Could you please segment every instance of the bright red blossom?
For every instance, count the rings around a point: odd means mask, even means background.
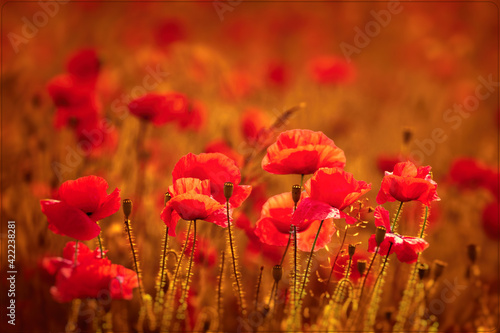
[[[234,208],[239,207],[244,200],[248,197],[251,191],[251,186],[245,185],[239,185],[241,180],[241,174],[239,169],[233,160],[220,153],[204,153],[197,155],[190,153],[181,158],[175,166],[172,173],[173,182],[180,178],[197,178],[201,180],[210,180],[210,186],[211,194],[215,200],[222,204],[227,203],[224,194],[224,182],[232,182],[234,186],[233,194],[229,201],[230,205]]]
[[[256,223],[255,233],[263,243],[279,246],[286,246],[289,238],[290,228],[293,223],[292,217],[294,208],[291,192],[287,192],[271,197],[263,206],[260,219]],[[318,230],[320,224],[320,220],[302,219],[299,223],[295,224],[297,228],[297,240],[298,248],[303,251],[311,251],[314,239]],[[332,219],[326,219],[319,234],[315,248],[315,252],[320,249],[330,242],[332,236],[335,232],[335,228]]]
[[[262,161],[262,168],[266,171],[275,174],[311,174],[323,167],[337,167],[344,168],[346,160],[344,152],[334,144],[334,142],[321,132],[315,132],[308,130],[295,129],[283,132],[279,135],[276,142],[268,147],[266,155]]]
[[[181,93],[166,93],[168,94],[149,93],[136,99],[129,103],[128,107],[131,113],[140,118],[146,121],[151,121],[154,125],[159,126],[179,118],[185,113],[188,107],[188,100],[186,96]]]
[[[378,204],[382,204],[388,201],[393,202],[397,200],[402,202],[406,202],[416,200],[421,202],[428,207],[431,201],[440,200],[437,194],[437,183],[432,180],[430,173],[431,167],[429,166],[417,168],[411,161],[396,164],[393,172],[386,172],[381,185],[380,191],[378,192],[376,200]]]
[[[428,242],[421,238],[402,236],[392,233],[389,212],[381,206],[377,206],[374,213],[376,226],[382,226],[386,228],[386,234],[378,252],[381,255],[386,256],[395,252],[399,261],[406,263],[413,263],[417,261],[419,253],[423,251],[429,246]],[[374,253],[377,246],[375,238],[375,233],[370,237],[369,242],[368,251]]]
[[[222,227],[227,227],[227,220],[226,211],[223,205],[216,201],[210,194],[210,181],[193,178],[180,178],[175,180],[173,185],[169,187],[169,192],[172,197],[166,204],[161,213],[161,218],[169,229],[169,235],[174,236],[176,235],[175,231],[177,223],[180,218],[187,220],[203,220],[214,223]]]
[[[121,203],[118,188],[108,195],[107,192],[108,184],[103,178],[95,176],[88,176],[64,182],[59,189],[58,194],[60,200],[40,200],[42,211],[47,217],[49,225],[49,229],[56,233],[68,236],[80,240],[89,240],[95,238],[100,232],[100,228],[96,223],[97,221],[113,214],[119,210]]]
[[[43,260],[43,265],[50,274],[56,274],[56,282],[50,291],[55,300],[62,302],[68,302],[75,299],[102,297],[104,291],[113,299],[132,299],[134,288],[138,287],[138,280],[135,272],[120,265],[112,264],[107,258],[100,258],[100,250],[90,251],[86,245],[81,243],[78,244],[78,257],[76,265],[74,260],[75,256],[75,242],[68,242],[64,250],[62,258],[47,258]]]

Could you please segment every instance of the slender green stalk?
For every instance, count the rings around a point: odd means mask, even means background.
[[[257,285],[255,300],[254,305],[254,309],[257,310],[258,306],[258,301],[259,297],[260,287],[262,278],[263,268],[265,267],[261,266],[260,272]]]
[[[308,277],[309,271],[310,266],[314,252],[314,249],[321,230],[324,220],[322,220],[319,227],[314,240],[313,243],[312,247],[308,260],[303,281],[301,289],[299,296],[299,303],[301,302],[303,293],[304,292]]]
[[[225,253],[226,252],[222,251],[221,260],[221,267],[220,271],[218,287],[217,308],[217,312],[219,319],[219,328],[223,326],[221,325],[222,321],[222,289],[223,277],[225,258]]]
[[[374,286],[376,286],[382,274],[383,273],[387,263],[388,259],[393,243],[391,241],[388,249],[387,254],[385,258],[380,272],[377,277],[375,281]],[[370,297],[372,293],[373,295],[374,289],[370,295]]]
[[[104,258],[104,254],[101,240],[100,235],[99,233],[97,236],[97,237],[100,250],[100,255],[101,253],[100,259],[103,259]]]
[[[429,208],[430,207],[426,206],[425,211],[424,219],[421,230],[420,235],[420,236],[418,237],[423,238],[426,226],[428,216]]]
[[[127,232],[133,258],[135,270],[137,274],[138,282],[138,287],[141,298],[141,304],[143,301],[144,293],[142,285],[141,276],[139,268],[137,255],[135,250],[131,227],[130,224],[130,220],[126,219],[125,222],[126,232]]]
[[[295,307],[297,303],[296,300],[297,302],[296,296],[297,298],[297,231],[296,226],[293,226],[293,231],[294,235],[293,240],[294,238],[294,253],[293,257],[294,265],[294,271],[293,280],[294,286],[293,284],[294,300],[294,307]]]
[[[403,201],[402,203],[401,201],[397,211],[396,215],[393,221],[393,223],[391,227],[391,232],[394,233],[395,233],[396,225],[398,219],[403,205]]]
[[[196,220],[193,220],[193,238],[190,257],[187,270],[187,274],[185,284],[181,295],[180,306],[178,310],[177,318],[182,320],[185,319],[185,312],[187,308],[187,298],[189,290],[191,277],[192,273],[192,268],[194,260],[194,256],[196,248],[197,226]]]
[[[379,247],[377,247],[371,261],[369,266],[366,272],[360,292],[359,299],[359,303],[361,302],[364,289],[365,285],[371,269],[375,260],[377,253],[378,255]]]

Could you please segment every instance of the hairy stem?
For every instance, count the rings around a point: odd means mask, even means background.
[[[333,263],[330,272],[327,282],[327,287],[329,284],[331,279],[335,266],[336,263],[340,253],[341,253],[343,247],[346,239],[347,233],[347,229],[346,229],[340,246]]]
[[[312,259],[314,253],[314,249],[321,230],[324,220],[322,220],[319,227],[314,240],[313,243],[311,251],[309,255],[308,261],[306,267],[305,274],[299,296],[299,303],[301,302],[303,293],[304,292],[308,277],[309,273],[309,270]]]
[[[144,293],[142,285],[141,276],[139,268],[137,255],[135,250],[133,237],[131,228],[130,224],[130,220],[126,219],[125,222],[126,232],[127,232],[130,245],[133,259],[134,263],[134,267],[137,274],[138,282],[138,287],[141,298],[141,304],[143,301]]]
[[[399,206],[391,227],[391,232],[394,233],[395,233],[396,229],[396,224],[398,220],[403,204],[401,201]]]
[[[238,294],[241,310],[242,314],[246,313],[245,305],[244,304],[242,292],[239,279],[239,273],[237,269],[236,263],[236,259],[233,240],[233,236],[232,234],[230,217],[229,212],[229,200],[226,200],[227,219],[228,221],[228,230],[230,246],[231,253],[232,259],[232,263]]]

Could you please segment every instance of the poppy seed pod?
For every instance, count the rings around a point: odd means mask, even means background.
[[[377,245],[378,247],[382,243],[385,238],[386,232],[386,228],[381,226],[377,227],[375,235],[376,235],[375,237]]]
[[[273,277],[276,283],[277,283],[281,280],[282,276],[283,270],[281,265],[275,265],[273,268]]]
[[[123,206],[122,204],[124,214],[126,219],[128,219],[132,211],[132,203],[131,199],[124,199],[123,202]]]
[[[348,253],[350,258],[352,258],[352,256],[353,256],[355,252],[356,246],[352,244],[349,244],[348,249]]]
[[[411,129],[407,128],[403,130],[403,143],[405,144],[409,144],[413,136],[413,133]]]
[[[467,247],[467,253],[469,258],[472,263],[476,263],[475,262],[477,258],[478,250],[478,246],[474,244],[469,244]]]
[[[224,183],[224,195],[227,201],[228,200],[232,197],[234,187],[233,183],[229,182],[225,182],[227,183]]]
[[[418,268],[418,271],[419,279],[422,280],[426,277],[429,269],[429,266],[426,264],[420,263],[417,268]]]
[[[360,260],[357,262],[357,266],[358,272],[359,272],[361,276],[363,276],[366,269],[366,264],[367,264],[366,260]]]
[[[169,202],[172,197],[170,193],[168,192],[166,192],[164,198],[164,205],[165,205]]]
[[[448,265],[444,262],[439,260],[435,260],[434,263],[434,270],[433,268],[434,275],[433,279],[436,280],[442,275],[444,268]]]
[[[301,195],[301,186],[297,184],[296,184],[292,186],[292,198],[295,204],[297,204],[300,199]]]

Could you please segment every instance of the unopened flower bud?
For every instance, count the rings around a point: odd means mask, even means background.
[[[297,204],[299,202],[301,195],[301,186],[297,184],[292,186],[292,198],[295,204]]]
[[[429,268],[429,266],[428,265],[424,263],[420,263],[417,268],[418,270],[418,275],[420,280],[423,280],[427,275]]]
[[[282,276],[283,270],[281,265],[275,265],[273,268],[273,277],[276,283],[277,283],[281,280]]]
[[[407,128],[403,130],[403,143],[406,145],[408,145],[410,142],[413,136],[413,133],[411,129],[409,128]]]
[[[234,187],[233,183],[229,182],[225,182],[227,183],[224,183],[224,195],[227,201],[228,200],[232,197]]]
[[[124,214],[126,219],[128,219],[132,211],[132,203],[131,199],[125,199],[123,200],[123,204],[122,206]]]
[[[377,227],[375,235],[377,236],[375,238],[376,242],[378,248],[382,242],[385,238],[386,232],[386,228],[381,226]]]
[[[164,198],[164,205],[165,205],[169,202],[172,197],[170,193],[171,192],[166,192]]]
[[[358,272],[359,272],[362,277],[364,273],[365,272],[367,263],[366,260],[358,260],[357,262],[357,266]]]
[[[472,263],[476,263],[475,262],[477,258],[478,250],[478,246],[474,244],[469,244],[467,247],[467,253],[469,258]]]
[[[352,244],[349,244],[348,249],[348,253],[350,258],[352,258],[352,256],[353,256],[355,252],[356,246]]]
[[[442,275],[444,268],[448,265],[444,262],[439,260],[435,260],[434,263],[433,274],[434,272],[434,280],[436,280]]]

